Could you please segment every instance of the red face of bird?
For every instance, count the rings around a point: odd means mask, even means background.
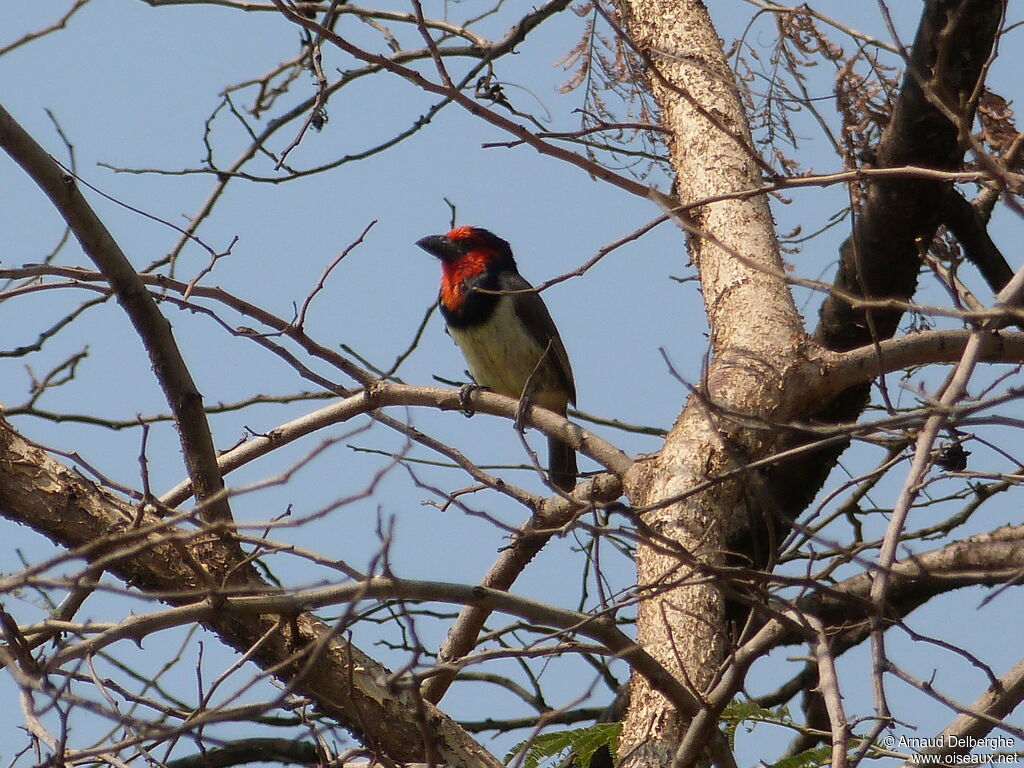
[[[459,226],[442,235],[430,235],[417,241],[416,245],[439,259],[442,267],[441,300],[446,308],[456,309],[464,296],[463,284],[468,280],[488,270],[516,270],[510,244],[487,230],[470,226]]]

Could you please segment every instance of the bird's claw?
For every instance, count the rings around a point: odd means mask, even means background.
[[[515,429],[522,434],[525,430],[526,418],[526,414],[532,403],[531,397],[525,393],[519,400],[517,406],[513,424]]]
[[[459,399],[460,405],[463,415],[469,418],[475,414],[475,410],[470,403],[469,399],[473,391],[481,388],[478,384],[466,383],[461,386],[459,390]]]

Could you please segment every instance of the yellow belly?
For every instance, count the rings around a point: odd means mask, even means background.
[[[477,326],[459,329],[450,328],[449,332],[460,348],[465,358],[470,372],[477,383],[501,394],[516,398],[520,398],[527,383],[531,381],[535,403],[549,409],[564,412],[568,399],[553,364],[548,358],[538,367],[538,363],[546,350],[532,337],[514,314],[511,301],[504,297],[497,304],[493,316],[486,322]]]

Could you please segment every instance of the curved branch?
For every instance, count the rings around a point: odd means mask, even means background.
[[[461,411],[467,404],[476,412],[513,419],[517,417],[519,402],[506,396],[483,390],[475,390],[464,396],[456,389],[407,385],[381,381],[368,390],[351,396],[273,429],[221,455],[218,460],[223,473],[227,473],[289,443],[327,426],[344,422],[357,416],[370,414],[377,409],[389,406],[413,406],[430,407],[445,411]],[[546,435],[558,437],[608,468],[611,473],[621,477],[632,463],[632,459],[611,443],[552,412],[532,405],[524,414],[524,423],[535,427]],[[176,486],[160,500],[169,506],[176,506],[191,494],[190,484],[186,482]],[[598,486],[585,484],[574,494],[583,500],[593,497]],[[599,497],[610,500],[618,497],[618,493],[608,499],[609,488],[604,488]]]
[[[521,525],[512,538],[512,544],[503,550],[479,584],[484,588],[508,590],[537,553],[544,547],[551,537],[568,525],[580,513],[576,505],[567,503],[556,497],[540,508],[535,515]],[[438,654],[439,665],[455,661],[470,653],[491,611],[481,606],[473,605],[464,607],[450,628]],[[593,477],[582,491],[575,491],[573,497],[585,497],[592,503],[598,500],[612,501],[621,495],[622,489],[618,476]],[[458,674],[457,668],[441,668],[437,674],[425,682],[423,689],[424,699],[435,703],[441,700]]]
[[[826,360],[832,359],[818,382],[823,388],[818,395],[825,398],[853,386],[868,383],[880,375],[926,364],[957,363],[975,332],[967,330],[944,331],[926,331],[883,341],[875,345],[866,345],[838,355],[826,355]],[[1024,362],[1024,333],[1002,331],[988,333],[978,341],[981,345],[980,359],[988,362],[1015,363]]]
[[[937,754],[940,762],[953,762],[946,758],[969,753],[977,741],[985,737],[995,727],[995,723],[1009,715],[1024,699],[1024,660],[1022,660],[990,686],[962,713],[955,718],[937,737],[937,742],[946,746],[922,750],[922,754]],[[923,760],[918,759],[904,764],[908,767],[922,764]]]
[[[75,0],[72,6],[56,21],[44,28],[27,33],[20,38],[7,45],[0,48],[0,57],[23,45],[58,30],[64,29],[67,23],[72,16],[86,4],[90,0]]]
[[[504,767],[448,716],[420,700],[412,690],[390,687],[391,672],[313,615],[296,611],[296,604],[279,606],[289,617],[285,622],[276,614],[252,614],[220,609],[216,594],[211,601],[211,588],[231,582],[236,560],[223,539],[195,533],[182,537],[169,535],[167,523],[149,512],[132,508],[26,442],[6,421],[0,418],[0,514],[28,526],[91,561],[103,559],[107,571],[137,589],[156,594],[170,604],[185,607],[208,603],[213,609],[204,613],[204,624],[228,645],[287,684],[287,689],[313,698],[322,712],[360,735],[366,745],[397,761],[445,763],[473,768],[500,768]],[[248,591],[271,592],[276,590],[250,571],[245,586]],[[133,542],[129,553],[118,545],[122,539]]]
[[[346,421],[356,416],[366,414],[451,458],[485,484],[511,490],[493,478],[472,470],[472,464],[456,452],[375,410],[388,406],[414,406],[433,407],[443,410],[462,410],[468,402],[474,411],[512,419],[517,418],[518,401],[484,390],[475,390],[462,399],[458,390],[406,385],[381,380],[337,352],[310,339],[300,327],[217,287],[195,286],[160,275],[138,274],[138,278],[144,285],[213,300],[257,321],[296,342],[308,353],[333,365],[361,385],[363,390],[355,393],[322,380],[318,382],[344,399],[273,429],[218,457],[220,471],[226,473],[268,453],[272,450],[329,425]],[[632,463],[632,459],[608,441],[543,408],[531,407],[524,414],[524,423],[537,428],[546,435],[556,436],[597,461],[619,478]],[[79,268],[44,265],[32,265],[15,270],[0,271],[26,276],[55,275],[86,283],[103,282],[103,274]],[[612,501],[621,494],[621,486],[613,477],[598,484],[586,485],[576,493],[579,499]],[[190,480],[176,486],[160,500],[168,506],[177,506],[192,494]],[[251,332],[246,335],[265,346],[273,346],[262,335]],[[519,501],[538,508],[539,500],[519,496]],[[274,352],[285,354],[279,347]]]
[[[843,352],[892,338],[917,287],[921,247],[928,248],[935,234],[950,184],[935,180],[904,178],[877,178],[867,185],[865,200],[855,218],[853,232],[840,248],[840,264],[834,279],[835,289],[823,302],[813,340],[828,350]],[[944,94],[950,103],[966,105],[960,122],[969,125],[974,116],[970,96],[984,74],[998,36],[1003,3],[983,0],[934,0],[924,4],[906,72],[872,165],[889,168],[911,165],[956,173],[963,168],[965,148],[957,125],[930,100],[931,95]],[[796,464],[781,465],[771,471],[767,481],[786,516],[793,518],[811,502],[848,445],[839,442]],[[868,403],[871,388],[861,384],[841,392],[810,416],[818,423],[843,423],[856,421]],[[891,300],[890,306],[871,306],[850,299]],[[785,447],[807,441],[805,436],[793,434]],[[952,36],[957,42],[954,46],[942,44]]]
[[[876,614],[876,606],[869,600],[874,574],[865,572],[799,600],[796,605],[782,608],[747,641],[737,648],[719,682],[705,696],[707,706],[689,726],[695,740],[715,723],[715,715],[743,688],[748,667],[778,647],[808,642],[817,634],[813,629],[820,621],[830,639],[831,657],[836,658],[868,637],[871,618]],[[888,572],[889,581],[884,625],[891,627],[936,595],[968,586],[1013,584],[1024,568],[1024,526],[1013,526],[976,536],[894,563]],[[1007,674],[1005,689],[993,684],[969,709],[1002,718],[1024,698],[1024,669],[1020,664]],[[763,707],[786,701],[801,690],[808,690],[817,685],[817,667],[812,663],[772,699],[772,703],[762,702]],[[992,727],[991,721],[962,714],[944,732],[981,737]]]
[[[700,705],[694,694],[617,627],[614,618],[564,609],[499,590],[446,582],[377,577],[351,583],[286,592],[266,584],[255,594],[234,596],[220,594],[212,598],[200,593],[180,599],[181,606],[151,614],[134,616],[64,650],[54,657],[55,664],[90,654],[114,642],[126,639],[139,640],[154,631],[197,621],[213,622],[218,615],[285,616],[368,599],[422,601],[475,606],[516,616],[535,624],[575,633],[591,638],[628,663],[651,681],[654,686],[682,711],[693,715]]]
[[[305,765],[321,765],[324,756],[313,742],[279,738],[249,738],[229,742],[186,757],[170,760],[165,763],[166,768],[224,768],[251,763],[275,763]]]
[[[376,65],[399,76],[425,91],[447,97],[474,115],[521,140],[542,154],[567,162],[591,175],[639,197],[647,197],[649,190],[647,186],[607,169],[579,154],[541,140],[521,125],[483,106],[457,89],[433,82],[414,69],[404,66],[393,59],[361,49],[334,32],[292,10],[281,0],[273,0],[274,4],[286,18],[331,42],[343,51],[368,64]],[[521,22],[503,40],[496,44],[488,59],[514,47],[530,27]],[[542,10],[550,14],[550,8],[562,9],[568,5],[568,0],[552,0]],[[535,11],[530,17],[538,17],[542,11]]]
[[[911,556],[895,562],[887,571],[888,583],[884,618],[887,623],[903,618],[935,596],[952,590],[970,586],[992,586],[1012,583],[1024,569],[1024,526],[1007,526],[999,529],[960,540],[931,551]],[[862,640],[867,634],[867,620],[877,612],[877,606],[870,601],[871,589],[875,576],[870,572],[864,572],[798,601],[798,610],[816,615],[827,625],[841,630],[839,637],[845,647],[851,639]],[[803,636],[788,633],[779,639],[778,646],[803,641]]]
[[[218,497],[223,489],[212,436],[203,408],[202,399],[174,338],[171,328],[122,250],[82,195],[72,175],[65,171],[0,105],[0,144],[46,194],[70,227],[87,255],[94,261],[111,287],[142,340],[156,376],[175,418],[188,473],[201,502],[209,502],[205,512],[209,520],[224,522],[231,521],[231,511],[226,498]]]

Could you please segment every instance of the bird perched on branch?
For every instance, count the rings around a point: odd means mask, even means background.
[[[565,417],[569,403],[575,404],[575,388],[568,356],[553,320],[539,295],[519,273],[509,243],[484,229],[462,225],[443,235],[433,235],[422,238],[415,244],[441,260],[440,309],[450,333],[465,357],[470,372],[478,384],[506,396],[528,400]],[[565,492],[575,486],[577,471],[575,451],[567,443],[549,437],[549,468],[551,484]]]

